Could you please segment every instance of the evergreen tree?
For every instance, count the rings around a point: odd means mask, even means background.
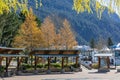
[[[0,45],[3,46],[7,46],[7,47],[11,46],[11,44],[15,35],[16,34],[19,27],[22,22],[21,23],[21,19],[20,21],[18,17],[15,13],[7,13],[9,14],[3,13],[5,14],[0,15]]]
[[[90,42],[90,46],[91,48],[95,48],[95,42],[93,37]]]
[[[113,44],[113,42],[111,38],[109,36],[107,43],[108,43],[108,47],[112,46]]]

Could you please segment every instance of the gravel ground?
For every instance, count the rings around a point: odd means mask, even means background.
[[[27,74],[22,76],[18,76],[8,77],[3,79],[1,78],[0,80],[120,80],[120,73],[115,72],[118,70],[110,70],[110,72],[104,73],[98,73],[97,70],[89,70],[83,69],[83,71],[81,72],[68,73],[62,74],[46,74],[32,75],[28,74],[27,76]]]

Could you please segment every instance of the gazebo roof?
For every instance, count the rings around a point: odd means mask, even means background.
[[[8,55],[13,54],[17,54],[25,49],[23,48],[12,48],[4,47],[0,47],[0,54],[10,54]]]
[[[58,54],[60,55],[56,54],[44,54],[46,55],[42,54],[34,54],[34,56],[41,57],[75,57],[79,55],[77,54]]]
[[[80,51],[78,50],[53,50],[43,49],[45,50],[41,49],[33,49],[30,53],[31,55],[42,56],[64,56],[62,55],[67,56],[72,56],[79,55]]]
[[[0,57],[28,57],[28,55],[18,54],[0,54]]]

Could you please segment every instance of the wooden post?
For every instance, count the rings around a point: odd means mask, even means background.
[[[6,58],[6,74],[8,71],[8,64],[9,60],[7,56]]]
[[[62,57],[62,70],[64,67],[64,57]]]
[[[20,64],[19,63],[20,61],[18,56],[17,61],[17,71],[19,71]]]
[[[50,57],[48,57],[48,71],[50,68]]]
[[[99,56],[98,58],[98,69],[99,69],[101,65],[101,61]]]
[[[31,66],[33,66],[33,56],[31,54]]]
[[[110,62],[109,57],[107,57],[107,67],[109,70],[110,66],[110,64],[109,66]]]
[[[39,57],[36,57],[36,64],[40,63],[39,62]],[[35,62],[34,61],[34,63],[35,63]]]
[[[77,55],[76,60],[76,67],[78,67],[78,61],[79,57]]]
[[[35,55],[35,65],[34,69],[37,70],[37,57]]]

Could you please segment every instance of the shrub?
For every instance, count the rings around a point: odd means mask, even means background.
[[[61,67],[60,63],[53,63],[50,65],[56,68]]]
[[[25,70],[33,67],[29,64],[22,64],[23,69]]]
[[[3,66],[0,66],[0,73],[4,72],[4,68],[5,69]]]
[[[44,68],[48,67],[48,64],[43,65],[46,67]]]
[[[45,66],[43,64],[39,64],[38,63],[37,68],[41,68]]]
[[[98,63],[93,63],[92,66],[92,68],[97,69],[98,69]]]

